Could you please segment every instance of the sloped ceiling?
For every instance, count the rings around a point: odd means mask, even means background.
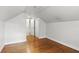
[[[74,21],[79,20],[79,7],[77,6],[72,7],[74,6],[71,7],[67,6],[62,7],[58,6],[59,7],[51,7],[47,9],[43,12],[38,15],[40,16],[41,14],[41,17],[44,17],[42,18],[48,22],[55,22],[68,21]],[[45,18],[44,16],[45,14]]]
[[[30,9],[33,14],[32,10],[33,12],[34,10],[35,15],[40,18],[46,21],[47,22],[56,22],[69,21],[75,21],[79,20],[79,6],[37,6],[39,7],[35,7],[31,9]],[[26,9],[27,11],[27,8]],[[29,8],[28,7],[28,9],[29,9]]]
[[[16,16],[16,15],[20,15],[18,14],[25,12],[23,13],[30,14],[31,14],[42,19],[47,22],[57,22],[70,21],[78,21],[79,19],[79,6],[0,6],[0,20],[5,21],[6,21]]]
[[[0,20],[5,21],[6,21],[14,17],[19,14],[23,11],[24,11],[25,7],[21,6],[0,6]]]

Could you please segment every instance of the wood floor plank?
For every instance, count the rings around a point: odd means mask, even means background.
[[[31,42],[31,44],[30,47],[33,47],[31,49],[33,49],[33,51],[34,53],[78,53],[79,51],[76,50],[71,48],[63,45],[61,44],[51,40],[47,38],[42,38],[42,39],[39,39],[34,42]],[[17,43],[16,44],[6,45],[2,51],[2,53],[27,53],[29,49],[30,50],[29,47],[27,47],[28,45],[27,42]],[[38,51],[35,50],[38,49]],[[35,43],[34,45],[33,43]],[[35,42],[36,42],[36,43]],[[33,44],[33,45],[32,44]],[[28,49],[28,50],[27,50]]]

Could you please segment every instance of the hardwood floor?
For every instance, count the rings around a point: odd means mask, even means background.
[[[2,51],[2,53],[25,53],[29,52],[36,53],[78,53],[79,51],[73,49],[58,43],[47,38],[41,38],[43,39],[39,39],[31,42],[31,44],[28,43],[30,42],[15,43],[17,44],[6,45]]]

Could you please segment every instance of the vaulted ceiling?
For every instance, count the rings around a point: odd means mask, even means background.
[[[44,20],[47,22],[56,22],[69,21],[75,21],[79,20],[79,6],[0,6],[0,20],[7,21],[7,20],[12,18],[16,16],[16,15],[20,15],[18,14],[25,12],[23,13],[30,14],[31,14]]]
[[[46,21],[47,22],[56,22],[69,21],[75,21],[79,20],[79,6],[41,6],[39,7],[40,6],[32,8],[33,11],[36,11],[34,12],[36,16]],[[26,10],[27,12],[27,7]],[[28,7],[28,9],[29,9],[29,8]],[[32,13],[32,12],[31,11],[31,13]]]
[[[0,20],[5,21],[9,20],[10,19],[23,12],[25,8],[24,6],[0,6]]]

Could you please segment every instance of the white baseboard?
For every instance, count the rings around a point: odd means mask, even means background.
[[[1,52],[5,45],[1,45],[3,46],[0,46],[0,52]]]
[[[17,43],[24,42],[27,40],[22,40],[22,41],[10,42],[5,43],[4,45],[0,46],[0,53],[2,50],[5,46],[5,45]]]
[[[5,45],[12,44],[23,42],[27,41],[25,40],[20,40],[22,41],[10,42],[5,43]]]
[[[55,38],[47,37],[48,38],[59,43],[69,47],[71,48],[79,51],[79,48],[69,45],[64,42],[59,41],[54,39]]]
[[[42,37],[38,37],[41,38],[46,38],[46,36],[40,36]]]

